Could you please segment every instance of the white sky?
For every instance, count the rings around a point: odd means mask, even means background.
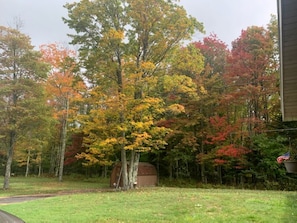
[[[190,15],[196,17],[198,21],[203,23],[207,34],[214,33],[223,41],[230,46],[232,41],[238,38],[243,30],[252,25],[261,26],[266,26],[269,22],[271,14],[277,15],[277,0],[180,0],[180,4],[182,4]],[[14,17],[18,17],[23,21],[24,25],[21,31],[31,37],[32,44],[36,46],[56,42],[67,43],[69,40],[66,34],[70,32],[68,28],[63,22],[61,18],[67,16],[67,10],[62,6],[67,2],[73,2],[73,0],[0,0],[0,25],[7,26],[13,26]],[[194,41],[202,40],[203,34],[196,34],[193,38]]]

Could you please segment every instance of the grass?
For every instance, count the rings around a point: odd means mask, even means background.
[[[21,218],[28,223],[44,223],[49,222],[70,223],[121,222],[129,223],[132,222],[167,222],[216,222],[221,223],[228,222],[283,222],[288,223],[293,222],[297,222],[297,192],[271,191],[215,189],[174,188],[162,187],[148,188],[124,192],[100,192],[76,193],[19,203],[0,206],[0,208]],[[19,180],[13,180],[11,186],[15,185],[11,190],[20,189],[27,193],[35,188],[39,194],[43,191],[61,192],[66,190],[85,191],[89,191],[98,188],[98,185],[106,186],[108,182],[88,181],[79,182],[75,181],[63,182],[63,186],[50,180],[46,179],[23,179],[22,185],[18,185]],[[50,185],[51,188],[45,188]],[[17,194],[21,194],[20,190]]]
[[[0,198],[5,197],[21,195],[44,194],[63,193],[68,192],[83,191],[96,190],[109,187],[109,180],[102,178],[91,178],[87,179],[79,177],[75,178],[65,176],[63,182],[58,182],[57,178],[50,178],[30,177],[24,178],[26,177],[15,177],[11,178],[10,183],[10,189],[0,192]]]

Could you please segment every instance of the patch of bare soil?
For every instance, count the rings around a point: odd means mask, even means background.
[[[83,193],[102,192],[111,192],[116,191],[113,189],[108,188],[104,189],[99,189],[81,190],[66,191],[62,191],[52,194],[41,194],[27,195],[23,195],[7,197],[0,198],[0,205],[10,204],[14,203],[18,203],[28,201],[45,198],[49,197],[53,197],[58,196],[76,194]],[[1,221],[0,223],[2,223]]]
[[[23,202],[32,200],[55,196],[56,195],[48,195],[42,194],[44,195],[32,195],[16,196],[0,198],[0,205],[15,203]]]

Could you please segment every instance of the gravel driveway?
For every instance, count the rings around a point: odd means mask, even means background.
[[[0,222],[3,223],[24,223],[24,221],[19,218],[4,211],[0,210]]]
[[[49,197],[51,197],[54,195],[35,195],[33,196],[18,196],[10,197],[0,198],[0,208],[2,204],[3,205],[7,204],[23,202],[33,200]],[[24,223],[24,221],[17,217],[11,214],[4,211],[0,210],[0,223]]]

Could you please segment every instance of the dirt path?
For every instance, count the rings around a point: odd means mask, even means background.
[[[30,195],[16,196],[0,198],[0,206],[3,205],[7,204],[23,202],[28,201],[44,198],[56,196],[52,194],[51,195],[45,194],[41,195]],[[2,223],[1,220],[0,222]]]

